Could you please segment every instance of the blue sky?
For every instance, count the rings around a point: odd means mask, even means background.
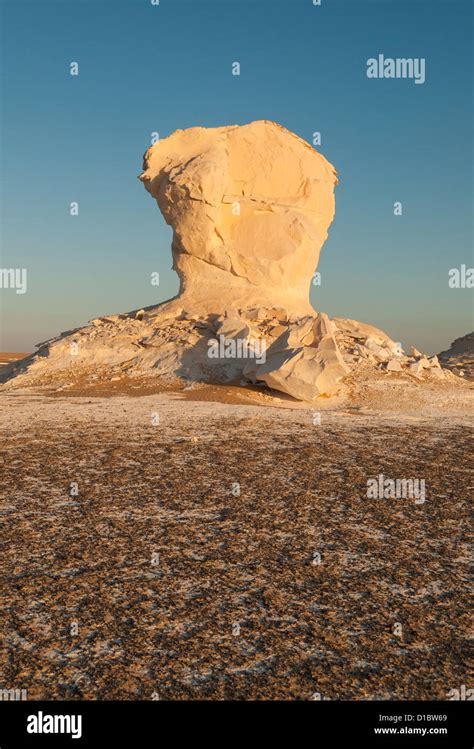
[[[177,292],[177,277],[171,269],[170,232],[157,207],[137,179],[152,131],[164,137],[177,128],[241,124],[257,119],[273,119],[311,142],[313,131],[321,132],[321,151],[337,168],[336,215],[318,265],[323,284],[311,290],[314,307],[330,314],[362,320],[383,328],[395,339],[431,352],[446,348],[452,339],[472,330],[472,290],[448,288],[448,272],[452,267],[472,266],[472,142],[471,3],[458,0],[322,0],[320,7],[307,0],[161,0],[157,7],[148,0],[65,0],[34,2],[1,0],[1,194],[2,200],[1,267],[28,268],[28,292],[22,296],[11,289],[0,290],[2,316],[0,350],[33,350],[35,343],[100,315],[120,312],[163,301]],[[426,58],[426,82],[418,86],[413,80],[367,79],[367,59],[382,54],[386,57]],[[69,216],[70,201],[79,202],[79,216]],[[160,272],[160,288],[150,284],[150,273]],[[231,76],[232,62],[241,62],[241,76]],[[71,61],[79,62],[79,76],[69,75]],[[402,202],[402,216],[393,215],[394,201]]]

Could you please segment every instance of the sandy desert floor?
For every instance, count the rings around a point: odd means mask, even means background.
[[[120,391],[85,394],[10,392],[1,393],[3,531],[6,543],[1,562],[2,688],[27,689],[29,699],[286,699],[447,699],[448,690],[467,683],[468,611],[468,569],[469,423],[461,408],[420,414],[371,411],[360,406],[321,414],[321,425],[314,424],[311,409],[253,405],[258,393],[242,403],[222,387],[218,398],[204,387],[195,392],[160,392],[132,397]],[[427,501],[419,505],[412,499],[367,499],[367,480],[381,473],[390,478],[425,478]]]

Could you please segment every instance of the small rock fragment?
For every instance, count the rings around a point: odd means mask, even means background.
[[[386,370],[388,371],[392,371],[397,372],[402,371],[402,367],[400,362],[399,359],[392,358],[387,362],[386,366]]]
[[[429,362],[424,356],[415,362],[411,363],[408,368],[410,373],[416,376],[420,376],[424,369],[429,369],[430,367]]]

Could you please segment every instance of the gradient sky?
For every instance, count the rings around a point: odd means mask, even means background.
[[[153,130],[163,137],[178,128],[242,124],[257,119],[275,120],[310,142],[314,131],[321,131],[321,151],[337,169],[336,215],[320,257],[321,286],[311,291],[313,305],[327,313],[366,321],[385,329],[394,339],[434,353],[473,329],[472,290],[448,288],[448,269],[472,264],[472,7],[469,0],[323,0],[320,8],[308,0],[162,0],[156,7],[148,0],[64,0],[51,2],[1,1],[1,118],[2,267],[28,268],[28,292],[21,296],[11,289],[1,289],[1,351],[34,351],[34,344],[100,315],[126,311],[166,300],[177,292],[178,280],[171,268],[171,233],[154,202],[136,178]],[[412,80],[371,80],[366,77],[366,60],[381,53],[388,57],[426,58],[426,82],[419,86]],[[70,201],[79,202],[79,217],[69,216]],[[233,61],[241,62],[241,77],[230,75]],[[160,288],[151,286],[150,273],[160,272]],[[70,76],[70,61],[79,62],[79,77]],[[393,216],[393,202],[402,202],[403,216]]]

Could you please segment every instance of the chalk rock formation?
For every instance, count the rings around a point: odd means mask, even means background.
[[[244,370],[244,375],[255,381],[265,382],[272,389],[282,391],[300,400],[312,400],[319,395],[333,395],[341,389],[340,382],[349,369],[342,358],[334,336],[335,329],[325,314],[321,313],[316,317],[310,316],[289,325],[275,340],[266,351],[266,361],[260,364],[254,363],[248,365]]]
[[[255,306],[282,307],[301,315],[314,313],[309,301],[310,281],[318,262],[319,253],[334,215],[334,187],[337,181],[333,166],[303,140],[274,122],[256,121],[247,125],[179,130],[149,148],[144,157],[144,170],[139,178],[156,201],[166,221],[173,229],[173,266],[180,278],[180,306],[194,311],[215,313],[234,308]]]
[[[173,229],[172,257],[181,282],[178,297],[152,308],[92,320],[88,326],[64,333],[39,345],[38,353],[3,369],[0,377],[11,387],[27,385],[60,385],[60,390],[82,382],[142,378],[263,384],[301,400],[311,401],[319,396],[345,395],[347,376],[434,379],[455,375],[443,372],[436,357],[429,359],[413,348],[410,357],[382,331],[367,324],[314,312],[309,302],[310,281],[334,213],[335,169],[306,142],[273,122],[259,121],[242,126],[180,130],[147,149],[140,178]]]

